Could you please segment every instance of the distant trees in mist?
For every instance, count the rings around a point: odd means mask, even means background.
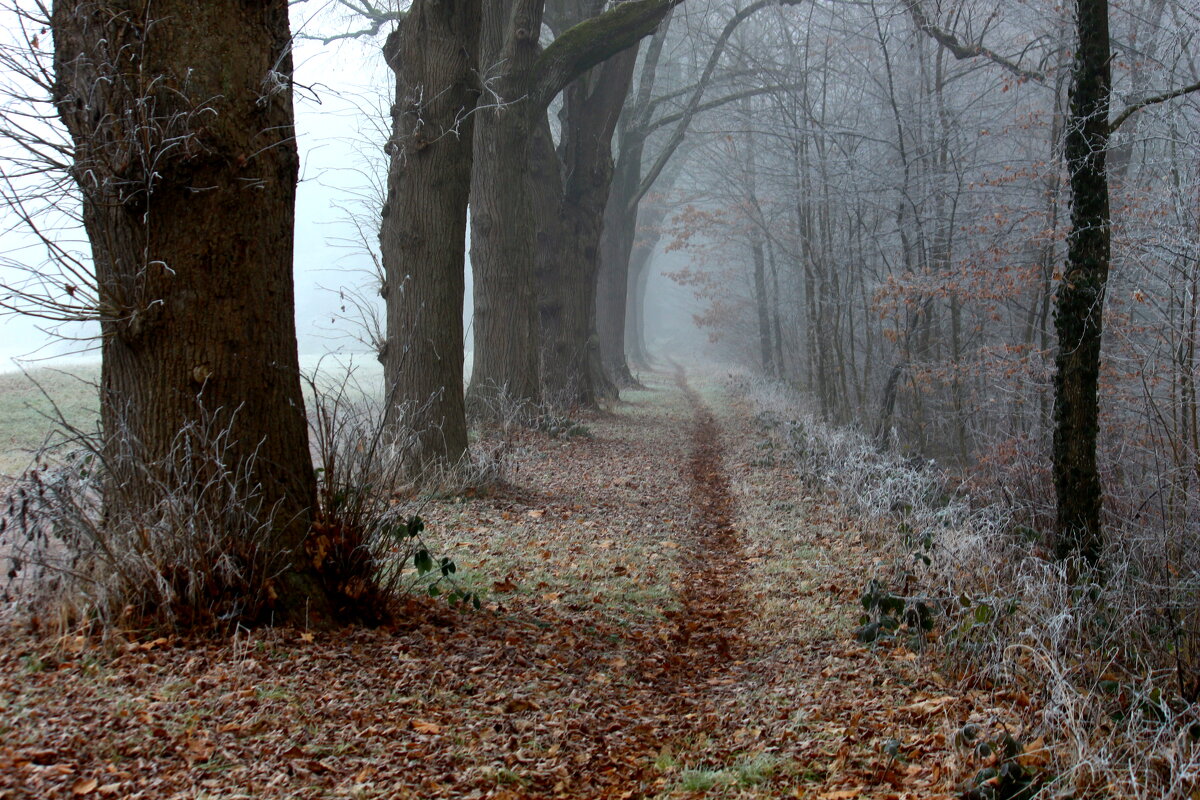
[[[347,36],[387,36],[380,53],[395,77],[385,195],[379,210],[387,429],[417,432],[406,457],[413,472],[463,459],[468,447],[466,417],[549,403],[579,409],[613,399],[652,358],[644,339],[644,289],[659,245],[689,253],[693,262],[675,275],[711,303],[702,320],[730,353],[807,392],[825,419],[874,431],[878,444],[944,460],[980,495],[1008,496],[1060,556],[1102,557],[1100,485],[1107,487],[1106,523],[1192,528],[1200,508],[1200,428],[1196,391],[1198,179],[1196,9],[1178,0],[1139,0],[1110,14],[1105,0],[1080,0],[1073,10],[1047,3],[667,0],[418,0],[391,8],[338,0],[356,18]],[[49,97],[70,144],[32,149],[69,174],[92,263],[69,265],[71,279],[9,288],[6,306],[101,321],[103,429],[122,480],[121,458],[156,464],[204,409],[223,409],[236,463],[245,464],[296,555],[286,586],[307,604],[329,604],[302,553],[316,503],[292,324],[291,244],[297,162],[291,102],[292,74],[287,2],[178,4],[66,0],[28,4],[26,40],[5,57]],[[465,237],[474,270],[474,372],[463,387]],[[5,141],[29,150],[31,135],[9,124]]]

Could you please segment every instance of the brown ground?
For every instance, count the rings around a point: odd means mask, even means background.
[[[680,372],[589,423],[591,438],[552,439],[530,435],[515,443],[511,492],[435,502],[421,509],[435,538],[466,570],[467,586],[487,592],[483,611],[462,614],[434,601],[413,602],[407,622],[393,630],[354,630],[330,634],[285,630],[242,631],[231,640],[158,639],[99,648],[69,637],[55,644],[14,632],[0,651],[0,797],[282,798],[287,797],[713,797],[946,798],[978,765],[951,745],[953,731],[968,718],[987,726],[1006,714],[1013,698],[951,695],[935,672],[905,648],[867,649],[853,642],[858,593],[872,571],[871,533],[859,530],[824,493],[803,489],[795,475],[760,458],[761,440],[742,409],[713,387],[702,397]]]

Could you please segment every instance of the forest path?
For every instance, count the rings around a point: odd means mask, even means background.
[[[749,650],[742,623],[746,612],[746,604],[740,585],[746,559],[740,538],[733,525],[734,503],[724,465],[724,451],[720,427],[714,415],[702,398],[688,383],[685,369],[676,367],[675,384],[686,400],[692,414],[688,460],[689,496],[692,507],[692,518],[684,536],[680,556],[683,573],[677,592],[683,607],[679,613],[667,615],[679,628],[680,644],[688,650],[688,673],[706,682],[716,682],[744,662]]]
[[[717,377],[648,375],[649,390],[629,392],[613,410],[582,420],[586,431],[555,423],[554,434],[504,430],[474,445],[506,465],[507,484],[496,490],[419,501],[434,554],[454,557],[466,588],[484,593],[483,611],[462,613],[437,600],[412,600],[407,617],[389,629],[316,633],[282,629],[241,632],[232,640],[171,637],[96,651],[70,636],[55,645],[20,634],[0,651],[0,798],[98,796],[308,798],[561,798],[806,797],[821,800],[945,797],[961,773],[947,744],[957,705],[904,648],[869,650],[853,642],[858,593],[874,570],[871,531],[790,468],[752,408]]]

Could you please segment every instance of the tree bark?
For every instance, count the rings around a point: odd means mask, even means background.
[[[60,0],[54,3],[55,102],[74,144],[73,176],[81,191],[84,226],[91,245],[102,316],[102,424],[113,481],[105,500],[118,525],[109,497],[119,494],[130,518],[152,518],[159,503],[203,490],[185,479],[226,469],[258,492],[259,546],[270,549],[284,566],[265,588],[276,595],[276,619],[328,619],[331,604],[303,550],[316,497],[294,332],[292,267],[294,203],[298,166],[291,95],[292,64],[287,2],[280,0],[249,4],[235,0],[134,2],[130,0]],[[220,438],[221,464],[193,454]],[[193,501],[220,503],[223,498],[193,497]]]
[[[384,54],[396,77],[387,196],[382,212],[380,239],[385,278],[383,292],[387,307],[387,341],[382,356],[388,400],[388,421],[397,435],[412,435],[412,449],[406,456],[415,474],[433,463],[454,464],[468,451],[463,386],[463,324],[466,216],[471,184],[473,141],[473,113],[479,92],[475,74],[479,41],[480,0],[417,0],[387,41]]]
[[[660,225],[666,214],[667,207],[664,202],[656,205],[651,215],[653,227],[637,244],[631,260],[629,280],[626,343],[630,363],[639,370],[652,370],[651,356],[646,336],[646,294],[654,256],[662,235]]]
[[[751,245],[755,301],[756,309],[761,368],[764,374],[770,378],[775,376],[769,305],[766,289],[766,266],[764,242],[755,231]]]
[[[471,189],[471,256],[474,284],[474,366],[467,397],[473,414],[499,415],[502,398],[521,405],[540,402],[539,342],[534,279],[535,228],[529,170],[533,124],[537,112],[529,96],[533,86],[544,0],[488,0],[482,8],[478,70],[485,88],[474,131],[475,164]]]
[[[1053,472],[1058,504],[1054,549],[1060,559],[1077,554],[1094,563],[1099,560],[1103,549],[1101,522],[1102,493],[1096,458],[1099,410],[1098,395],[1104,300],[1110,262],[1110,214],[1106,159],[1110,129],[1108,120],[1111,79],[1110,50],[1107,0],[1076,0],[1078,39],[1066,148],[1072,205],[1066,271],[1055,298],[1055,325],[1058,341],[1054,395]]]
[[[628,211],[626,205],[637,185],[637,172],[631,172],[631,166],[640,171],[641,154],[629,154],[623,142],[610,191],[601,238],[597,294],[597,330],[603,362],[608,373],[620,387],[632,386],[636,383],[626,361],[625,334],[628,294],[630,259],[636,233],[636,219]]]
[[[520,405],[539,402],[541,385],[537,296],[534,285],[536,237],[530,179],[530,144],[535,123],[554,97],[577,77],[651,33],[665,14],[682,0],[630,0],[568,29],[539,55],[537,46],[545,0],[497,0],[484,4],[479,69],[490,97],[485,97],[475,126],[476,165],[472,188],[472,262],[475,280],[475,365],[467,402],[478,413],[496,412],[501,395]]]
[[[540,281],[544,296],[559,313],[542,315],[545,352],[543,381],[548,395],[570,405],[592,407],[601,399],[614,399],[619,392],[603,365],[596,328],[596,304],[601,232],[613,174],[612,139],[621,109],[630,87],[637,56],[637,48],[628,48],[568,86],[564,100],[562,140],[558,152],[564,177],[558,188],[560,202],[557,215],[563,228],[562,246],[538,256],[558,266],[556,273],[547,270],[546,281]]]

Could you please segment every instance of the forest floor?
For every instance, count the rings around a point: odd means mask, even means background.
[[[873,533],[824,493],[806,493],[796,475],[764,458],[750,412],[718,383],[680,374],[650,376],[650,387],[586,422],[589,435],[558,438],[528,432],[510,443],[508,487],[495,493],[433,501],[420,510],[434,541],[459,564],[466,586],[484,594],[482,610],[461,612],[435,600],[412,601],[409,617],[393,628],[325,633],[286,629],[243,631],[225,640],[169,637],[97,645],[70,637],[55,642],[10,630],[0,648],[0,797],[253,798],[299,797],[606,798],[677,797],[954,798],[981,764],[953,743],[964,722],[1019,717],[1020,696],[951,690],[926,658],[895,644],[876,649],[855,643],[859,594],[875,568]]]

